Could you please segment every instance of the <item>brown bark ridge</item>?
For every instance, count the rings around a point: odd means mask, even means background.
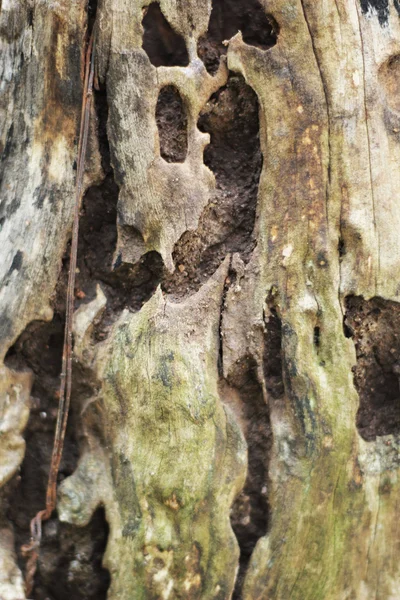
[[[75,357],[73,407],[80,456],[77,467],[59,488],[58,520],[85,527],[98,507],[103,505],[109,530],[103,565],[110,573],[109,599],[302,599],[395,599],[400,588],[397,516],[399,488],[399,375],[400,179],[400,7],[398,2],[371,0],[255,0],[239,2],[217,0],[99,1],[98,6],[62,1],[55,4],[2,0],[0,16],[0,178],[0,283],[0,456],[0,599],[23,600],[25,596],[13,540],[11,493],[24,497],[18,472],[25,450],[23,434],[31,406],[45,402],[55,409],[53,364],[38,357],[44,322],[51,332],[62,326],[64,279],[62,261],[71,231],[85,45],[88,29],[95,27],[98,89],[92,112],[74,324]],[[41,561],[38,577],[43,577],[52,567]]]

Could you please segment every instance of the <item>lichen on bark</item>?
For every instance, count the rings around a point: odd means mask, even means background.
[[[114,327],[112,335],[91,354],[90,347],[76,349],[92,367],[99,386],[96,397],[91,399],[83,417],[87,430],[87,445],[77,471],[61,485],[58,509],[61,519],[84,525],[100,502],[105,505],[110,531],[104,562],[112,575],[108,598],[229,597],[232,592],[239,549],[229,522],[229,508],[242,485],[245,474],[246,448],[238,425],[219,399],[217,385],[218,326],[221,298],[227,265],[223,265],[212,280],[186,302],[175,304],[168,301],[159,289],[135,316],[125,311]],[[93,411],[97,413],[97,435],[93,435]]]

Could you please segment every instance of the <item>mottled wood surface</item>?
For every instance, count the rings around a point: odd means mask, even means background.
[[[159,252],[166,270],[174,271],[174,249],[184,233],[195,229],[215,190],[215,178],[202,159],[209,136],[198,129],[198,117],[212,95],[226,85],[229,71],[241,74],[258,97],[263,167],[259,186],[253,250],[247,264],[238,255],[230,256],[197,292],[177,302],[159,288],[137,312],[124,311],[109,327],[107,339],[100,342],[95,330],[109,301],[102,291],[78,309],[75,320],[76,359],[93,394],[73,400],[81,411],[81,458],[76,473],[64,482],[60,493],[59,518],[78,525],[86,524],[99,503],[105,505],[110,531],[104,563],[112,575],[108,598],[158,598],[229,599],[232,594],[239,563],[238,545],[229,523],[230,507],[243,486],[246,473],[246,450],[240,421],[224,403],[220,379],[236,380],[241,363],[252,360],[270,413],[273,441],[269,467],[270,526],[252,554],[243,589],[244,599],[365,599],[394,600],[400,590],[398,512],[399,436],[391,433],[367,442],[358,433],[356,423],[358,404],[352,369],[356,361],[354,342],[344,334],[343,322],[347,296],[378,297],[398,303],[400,291],[400,24],[398,3],[350,0],[260,0],[276,31],[277,44],[267,49],[250,43],[245,31],[230,38],[225,59],[211,76],[198,56],[197,42],[207,31],[211,10],[210,0],[160,0],[162,13],[187,46],[188,66],[153,66],[142,44],[143,1],[101,0],[96,20],[98,82],[107,91],[108,115],[107,131],[113,172],[119,190],[116,245],[112,264],[135,267],[148,252]],[[71,229],[87,17],[85,3],[62,1],[55,4],[3,0],[0,15],[0,360],[30,322],[52,320],[52,301]],[[22,461],[32,373],[0,367],[0,485],[10,480]],[[187,116],[187,156],[180,164],[161,159],[155,112],[160,89],[172,85],[180,93]],[[22,576],[15,562],[12,534],[3,509],[0,533],[0,597],[4,600],[23,600]],[[268,323],[274,314],[281,322],[284,394],[271,396],[264,363],[268,347]],[[85,187],[99,183],[104,176],[94,108]],[[237,280],[226,280],[230,268]]]

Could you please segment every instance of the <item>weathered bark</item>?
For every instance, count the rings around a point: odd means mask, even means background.
[[[398,374],[399,368],[400,220],[400,4],[368,0],[253,0],[160,0],[159,7],[146,1],[100,0],[97,8],[65,1],[53,6],[14,0],[1,4],[1,182],[0,349],[1,466],[0,599],[25,599],[10,525],[21,530],[9,497],[25,498],[16,475],[24,455],[23,432],[32,402],[55,412],[57,371],[35,356],[61,332],[65,270],[61,266],[71,229],[84,52],[88,27],[95,30],[98,86],[92,113],[75,315],[74,424],[80,463],[59,489],[58,519],[76,526],[87,526],[98,506],[104,506],[109,532],[103,563],[111,575],[108,598],[177,598],[312,599],[395,599],[400,593],[397,517],[400,435]],[[27,501],[22,508],[33,517],[34,509]],[[39,570],[56,573],[42,561]],[[39,321],[51,323],[46,334]],[[64,597],[55,584],[54,597]]]

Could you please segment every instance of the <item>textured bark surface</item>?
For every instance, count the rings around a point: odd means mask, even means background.
[[[400,587],[398,514],[400,429],[400,203],[400,4],[381,0],[187,0],[70,2],[2,0],[0,16],[0,236],[3,259],[0,263],[0,599],[25,600],[18,547],[28,538],[29,519],[42,507],[56,409],[65,306],[68,240],[71,232],[85,41],[92,27],[96,34],[97,89],[94,98],[81,220],[74,325],[75,356],[72,413],[61,470],[58,511],[46,525],[34,599],[159,599],[398,599]]]

